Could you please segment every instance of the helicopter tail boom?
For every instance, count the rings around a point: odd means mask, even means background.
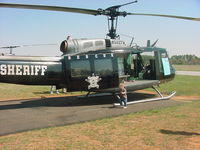
[[[8,83],[12,83],[30,85],[57,85],[61,84],[63,80],[62,75],[62,62],[60,61],[60,57],[30,57],[10,56],[1,56],[0,59],[0,82]]]

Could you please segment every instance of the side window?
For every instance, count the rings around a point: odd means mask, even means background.
[[[77,60],[75,61],[71,61],[71,76],[74,77],[78,77],[76,78],[83,77],[88,77],[90,75],[91,71],[89,60]]]
[[[119,76],[125,75],[124,74],[124,59],[120,57],[118,57],[118,72]]]
[[[113,74],[113,70],[112,61],[111,59],[95,59],[94,61],[95,71],[96,75],[104,76],[111,75]]]
[[[154,60],[155,59],[154,54],[153,52],[144,52],[144,54],[143,52],[141,56],[142,56],[144,66],[148,66],[150,64],[150,60]]]
[[[165,53],[161,53],[161,59],[164,72],[165,77],[166,75],[170,75],[171,73],[169,60],[166,52]]]

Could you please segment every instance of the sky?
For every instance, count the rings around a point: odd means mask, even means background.
[[[17,9],[5,8],[0,8],[0,46],[39,44],[55,44],[57,45],[44,46],[22,47],[13,50],[16,55],[47,56],[58,56],[62,54],[59,50],[60,43],[69,35],[73,38],[104,38],[108,31],[107,28],[107,18],[104,16],[96,16],[73,13],[38,10]],[[176,19],[156,17],[138,16],[119,17],[118,29],[117,32],[121,34],[129,35],[134,37],[134,43],[140,46],[146,46],[147,40],[151,40],[152,43],[158,39],[157,47],[166,48],[170,56],[184,54],[194,54],[200,57],[200,21],[192,21]],[[200,18],[200,0],[138,0],[138,3],[122,7],[120,10],[135,13],[151,13],[195,17]],[[101,8],[105,9],[111,6],[129,2],[132,0],[61,0],[57,1],[53,0],[0,0],[0,3],[10,3],[31,4],[73,7],[79,8],[96,9]],[[121,40],[127,41],[127,43],[131,41],[131,39],[123,36],[121,36]],[[9,52],[9,50],[4,50],[0,49],[0,52]]]

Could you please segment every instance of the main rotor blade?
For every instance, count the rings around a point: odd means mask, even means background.
[[[24,47],[37,46],[44,46],[55,45],[59,45],[57,44],[32,44],[30,45],[23,45],[20,47]]]
[[[98,10],[86,9],[78,8],[66,7],[52,6],[38,5],[34,5],[18,4],[12,4],[4,3],[0,3],[0,7],[9,8],[14,8],[29,9],[43,10],[56,11],[71,12],[75,13],[79,13],[93,15],[98,15],[99,11]]]
[[[196,21],[200,21],[200,18],[196,18],[190,17],[180,16],[166,15],[156,14],[152,14],[138,13],[127,13],[127,15],[137,15],[150,16],[164,17],[173,18],[180,19],[191,20]]]
[[[51,6],[41,5],[34,5],[18,4],[0,3],[0,7],[7,8],[13,8],[30,9],[42,10],[57,11],[68,12],[79,13],[93,15],[104,15],[108,16],[110,15],[109,12],[106,11],[102,9],[95,10],[91,9],[76,8],[68,7]],[[134,13],[118,12],[118,15],[116,16],[136,15],[151,16],[164,17],[180,19],[191,20],[196,21],[200,21],[200,18],[187,17],[183,16],[164,15],[160,14],[152,14],[138,13]],[[127,5],[135,2],[137,1],[135,1],[121,5],[119,5],[120,7],[124,5]],[[117,6],[112,6],[115,7],[119,7]],[[110,8],[112,8],[111,6]],[[114,13],[116,13],[115,11]]]
[[[8,46],[0,47],[0,49],[8,49],[12,48],[25,47],[29,47],[33,46],[31,47],[36,46],[42,46],[55,45],[59,45],[57,44],[33,44],[29,45],[20,45]]]

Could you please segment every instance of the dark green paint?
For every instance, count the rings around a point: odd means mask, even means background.
[[[8,56],[0,56],[0,65],[4,64],[9,65],[45,65],[48,67],[45,71],[44,75],[0,75],[0,82],[9,83],[23,84],[28,85],[55,85],[59,88],[66,87],[70,91],[88,91],[88,87],[89,83],[86,81],[87,77],[93,74],[100,77],[102,79],[98,82],[99,86],[99,89],[90,89],[91,91],[102,90],[113,88],[117,87],[121,81],[125,79],[132,80],[148,80],[164,82],[173,79],[175,75],[175,71],[170,63],[171,74],[166,76],[164,74],[163,68],[161,60],[162,57],[168,57],[165,49],[161,48],[150,48],[148,47],[141,49],[128,48],[123,50],[105,50],[90,52],[83,54],[76,55],[72,56],[65,55],[60,57],[30,57]],[[147,61],[149,65],[145,67],[142,55],[140,55],[144,52],[151,52],[155,53],[153,58]],[[124,62],[121,66],[124,66],[124,74],[128,74],[131,76],[127,77],[119,74],[119,63],[121,63]],[[82,63],[80,67],[73,70],[73,66],[76,67]],[[134,55],[135,59],[131,60],[131,55]],[[90,66],[84,66],[84,62],[88,62],[86,64]],[[131,65],[135,65],[133,69],[131,69]],[[144,88],[147,86],[145,85],[139,88]],[[87,67],[84,69],[80,69],[82,67]],[[110,62],[110,66],[108,66],[108,62]],[[85,69],[89,68],[89,70]]]

